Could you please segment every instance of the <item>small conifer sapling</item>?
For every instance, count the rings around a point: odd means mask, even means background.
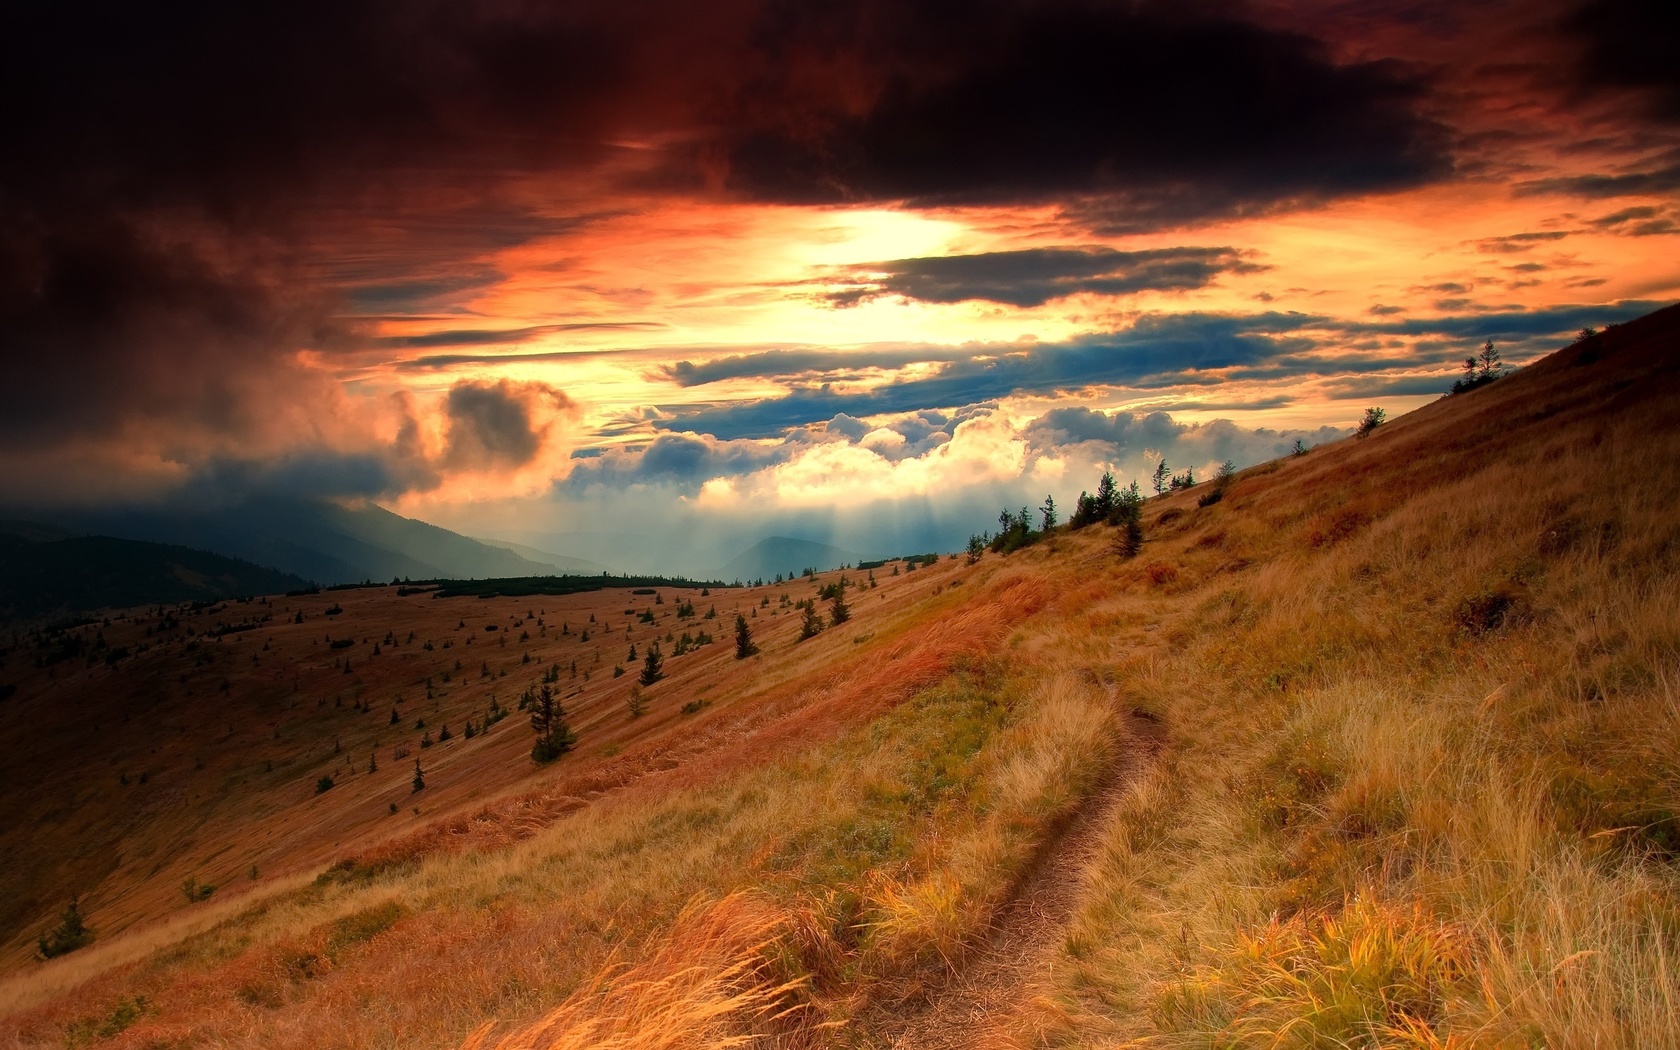
[[[565,713],[562,705],[551,686],[544,684],[536,697],[531,718],[531,725],[537,737],[531,752],[532,759],[540,763],[552,761],[571,749],[577,738],[570,730],[565,720]]]
[[[42,959],[48,959],[63,955],[85,946],[93,941],[95,934],[93,930],[87,927],[79,912],[79,900],[73,895],[62,914],[58,926],[38,937],[37,951]]]
[[[638,678],[639,683],[644,687],[653,685],[664,677],[662,666],[663,657],[657,642],[651,642],[647,648],[644,660],[643,668]]]
[[[758,646],[753,642],[750,627],[745,616],[738,614],[736,618],[735,630],[736,634],[736,659],[741,660],[749,658],[759,652]]]
[[[816,612],[814,602],[808,602],[804,604],[804,609],[799,640],[802,641],[815,636],[823,630],[824,624],[821,616]]]

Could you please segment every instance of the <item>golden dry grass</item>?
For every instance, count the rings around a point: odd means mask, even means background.
[[[1103,640],[1126,690],[1165,715],[1173,737],[1153,778],[1139,784],[1092,874],[1093,894],[1067,937],[1063,975],[1045,990],[1058,1002],[1059,1041],[1091,1046],[1134,1041],[1163,1046],[1676,1046],[1680,979],[1672,962],[1680,933],[1680,766],[1675,753],[1680,655],[1680,431],[1673,334],[1647,321],[1648,335],[1620,330],[1597,363],[1575,364],[1571,350],[1476,397],[1431,406],[1370,439],[1245,475],[1222,512],[1188,511],[1166,529],[1179,546],[1177,595],[1141,577],[1106,615],[1156,620],[1167,651],[1114,634]]]
[[[739,914],[742,889],[758,888],[756,908],[775,901],[774,922],[791,931],[781,981],[808,981],[812,998],[801,1031],[848,1019],[872,995],[899,996],[942,949],[953,955],[977,935],[1054,822],[1076,803],[1109,751],[1107,700],[1100,691],[983,658],[1011,626],[1044,604],[1044,584],[1005,567],[988,567],[963,585],[924,595],[919,619],[894,627],[873,651],[836,638],[803,677],[790,678],[755,703],[735,703],[654,752],[684,760],[624,781],[582,806],[578,778],[600,785],[610,762],[353,856],[309,887],[279,894],[106,975],[37,990],[36,1007],[16,1000],[0,1045],[40,1046],[101,1024],[122,1003],[144,1000],[146,1008],[108,1037],[114,1047],[183,1040],[266,1047],[451,1045],[488,1019],[514,1021],[558,1009],[562,1018],[623,1016],[610,989],[683,959],[684,987],[704,973],[739,991],[738,954],[695,933],[694,899],[722,899]],[[932,886],[948,864],[963,874],[950,899],[948,942],[931,949],[893,924],[911,919],[886,886]],[[771,1020],[728,991],[718,1024]],[[698,999],[670,1010],[706,1009]],[[636,996],[664,994],[648,983]]]
[[[1038,864],[1062,861],[1057,836],[1132,756],[1153,755],[1104,810],[1073,919],[988,1032],[1014,1027],[1019,1045],[1214,1047],[1680,1046],[1680,574],[1680,388],[1672,317],[1622,326],[1511,378],[1388,423],[1373,436],[1243,472],[1221,503],[1199,509],[1193,492],[1150,502],[1144,555],[1117,562],[1101,527],[968,567],[948,562],[855,601],[862,622],[761,658],[726,688],[722,660],[675,684],[716,706],[643,726],[609,714],[608,686],[581,707],[616,753],[593,754],[398,833],[333,851],[350,862],[317,884],[284,886],[201,927],[100,944],[110,958],[69,980],[14,984],[0,1046],[495,1047],[872,1045],[893,1015],[921,1009],[957,979]],[[1131,723],[1151,726],[1147,750],[1127,736]]]
[[[666,941],[632,966],[602,968],[589,984],[535,1022],[497,1037],[495,1023],[486,1024],[462,1043],[462,1050],[665,1050],[791,1045],[810,1032],[800,1016],[811,1009],[803,999],[807,981],[781,977],[775,959],[784,934],[785,918],[772,904],[738,893],[717,903],[692,903],[677,919]]]

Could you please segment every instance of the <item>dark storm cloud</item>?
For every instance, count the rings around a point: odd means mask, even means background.
[[[961,406],[1023,394],[1048,394],[1103,386],[1151,387],[1213,385],[1229,379],[1272,380],[1365,373],[1458,361],[1466,350],[1491,337],[1523,351],[1541,350],[1585,327],[1628,321],[1664,304],[1631,299],[1614,304],[1570,305],[1527,311],[1501,311],[1404,320],[1352,321],[1295,313],[1152,315],[1119,332],[1084,337],[1059,344],[965,348],[962,353],[903,350],[894,354],[946,364],[938,374],[860,391],[838,391],[827,385],[797,388],[782,396],[699,408],[675,406],[656,425],[662,429],[713,435],[718,438],[769,437],[844,414],[852,418]],[[848,351],[789,351],[726,358],[724,371],[730,377],[796,378],[812,367],[843,368]],[[1416,341],[1398,353],[1376,353],[1347,346],[1349,336],[1402,336]],[[1435,382],[1412,378],[1413,386]]]
[[[712,171],[730,193],[763,199],[1039,200],[1175,193],[1174,215],[1198,214],[1203,195],[1221,212],[1280,201],[1408,183],[1445,169],[1436,129],[1414,113],[1421,83],[1388,64],[1338,64],[1312,39],[1248,24],[1230,14],[1053,3],[774,5],[767,2],[537,5],[353,0],[225,5],[202,1],[144,6],[12,5],[0,27],[0,333],[6,430],[21,440],[59,443],[138,429],[154,435],[185,426],[215,437],[253,428],[282,404],[307,404],[295,351],[510,344],[536,335],[476,328],[379,342],[340,317],[447,311],[500,278],[483,253],[605,214],[597,199],[571,219],[536,215],[501,188],[512,178],[565,173],[610,196],[624,134],[665,136],[665,192],[702,192]],[[1050,252],[956,263],[909,263],[887,283],[906,293],[1038,302],[1071,288],[1106,292],[1195,286],[1240,263],[1229,255],[1074,258]],[[761,162],[779,150],[838,165],[794,174]],[[1019,291],[1005,287],[1012,266],[1024,279]],[[448,354],[427,367],[475,359]]]
[[[1589,221],[1590,225],[1601,228],[1609,228],[1618,226],[1637,219],[1650,219],[1658,214],[1658,209],[1648,206],[1628,207]]]
[[[1568,231],[1544,231],[1540,232],[1527,232],[1479,240],[1475,244],[1478,251],[1488,254],[1513,254],[1531,251],[1540,244],[1557,241],[1570,236]]]
[[[1268,397],[1237,401],[1195,400],[1178,400],[1163,402],[1151,402],[1150,406],[1151,410],[1168,411],[1194,411],[1198,412],[1219,411],[1253,411],[1285,407],[1296,403],[1298,399],[1289,395],[1275,395]]]
[[[1341,400],[1404,396],[1437,395],[1448,392],[1456,376],[1363,376],[1334,380],[1326,384],[1320,391],[1325,397]]]
[[[1244,364],[1257,364],[1287,353],[1312,349],[1313,340],[1282,334],[1305,324],[1303,315],[1267,314],[1244,316],[1185,314],[1152,316],[1141,320],[1123,332],[1087,337],[1061,344],[1025,347],[992,347],[952,359],[937,376],[892,383],[866,392],[836,392],[826,387],[796,390],[785,396],[688,412],[658,424],[665,429],[711,434],[721,438],[775,436],[788,428],[832,418],[840,413],[861,416],[955,407],[1025,393],[1050,393],[1104,385],[1145,385],[1167,381],[1196,384],[1199,373]],[[770,357],[761,363],[774,366],[781,363]]]
[[[1341,332],[1444,337],[1456,339],[1519,338],[1570,335],[1585,327],[1627,322],[1667,304],[1646,300],[1625,300],[1616,303],[1594,304],[1569,304],[1531,310],[1516,310],[1443,317],[1374,322],[1338,321],[1328,325]]]
[[[622,211],[626,191],[784,202],[1049,203],[1098,232],[1138,231],[1413,185],[1450,175],[1454,163],[1428,73],[1395,62],[1339,57],[1382,52],[1260,22],[1238,4],[1011,0],[809,3],[762,0],[530,3],[489,0],[169,0],[153,4],[15,3],[0,12],[0,453],[143,440],[153,460],[195,469],[218,457],[239,463],[259,445],[313,448],[321,434],[264,434],[287,409],[307,418],[329,385],[334,351],[512,343],[532,336],[454,321],[457,331],[380,343],[350,317],[414,312],[452,317],[465,299],[500,279],[488,253]],[[1006,303],[1047,301],[1066,288],[1104,292],[1196,286],[1236,260],[1183,258],[1083,273],[1053,254],[891,272],[885,294],[974,295]],[[1076,344],[952,366],[887,400],[941,404],[1115,381],[1152,369],[1150,344]],[[457,408],[457,461],[514,463],[527,447],[511,408],[487,396]],[[1660,115],[1672,77],[1636,39],[1637,62],[1615,71],[1587,55],[1580,78],[1589,90],[1633,91]],[[1568,190],[1599,197],[1680,185],[1680,167],[1658,163]],[[1612,54],[1637,3],[1596,4],[1580,17],[1591,46]],[[1264,358],[1280,336],[1254,331],[1211,337],[1206,361]],[[705,362],[671,374],[678,383],[713,382]],[[463,353],[430,358],[421,368],[489,359]],[[330,368],[310,374],[298,351],[321,351]],[[567,198],[533,213],[534,186]],[[321,464],[323,486],[342,489],[340,467]],[[1014,265],[1024,284],[1004,287]]]
[[[1148,290],[1184,290],[1204,287],[1222,272],[1250,273],[1265,268],[1246,262],[1231,248],[1173,248],[1126,252],[1102,247],[1057,247],[952,256],[903,259],[855,268],[844,277],[854,285],[826,296],[835,305],[850,305],[880,297],[894,297],[945,304],[980,299],[1029,308],[1075,294],[1125,295]]]
[[[580,158],[599,149],[614,95],[625,90],[631,25],[614,25],[568,5],[516,7],[403,0],[295,0],[238,4],[177,2],[145,5],[11,4],[2,39],[5,123],[16,145],[4,167],[8,184],[45,199],[102,192],[118,205],[196,206],[242,222],[297,205],[323,190],[370,187],[388,171],[420,162],[495,175],[508,169]]]
[[[1118,447],[1158,448],[1170,443],[1187,428],[1163,411],[1136,414],[1124,412],[1106,413],[1078,407],[1049,410],[1031,425],[1030,431],[1049,436],[1051,440],[1040,443],[1060,445],[1089,441],[1100,441]]]
[[[450,422],[446,462],[453,467],[472,469],[496,469],[522,466],[533,460],[542,446],[547,424],[537,417],[544,409],[557,410],[570,407],[565,395],[543,384],[520,384],[502,380],[492,384],[466,381],[455,384],[446,396],[445,411]]]
[[[659,374],[683,387],[698,386],[734,378],[753,378],[874,369],[894,369],[921,362],[947,359],[954,355],[950,350],[927,347],[869,348],[846,351],[822,348],[776,349],[721,357],[698,363],[686,360],[658,368]]]
[[[444,276],[414,279],[392,279],[387,275],[379,279],[356,283],[345,282],[334,285],[342,296],[347,311],[358,315],[401,314],[438,309],[494,287],[504,276],[500,271],[484,266],[466,266],[463,271]]]
[[[961,369],[985,368],[984,361],[1005,358],[1018,363],[1069,347],[1088,345],[1100,347],[1112,336],[1098,335],[1064,344],[878,347],[854,349],[810,348],[768,350],[721,357],[702,362],[684,361],[661,367],[660,374],[681,386],[692,387],[737,378],[829,378],[838,373],[859,373],[875,369],[891,370],[921,363],[949,363]],[[1305,327],[1312,318],[1298,314],[1267,313],[1242,317],[1206,314],[1161,315],[1143,319],[1122,338],[1137,340],[1139,355],[1136,360],[1160,363],[1173,347],[1185,347],[1187,367],[1206,357],[1223,338],[1254,332],[1283,332]]]
[[[605,449],[575,462],[571,474],[557,485],[557,492],[578,494],[597,486],[620,488],[630,485],[663,484],[691,491],[710,478],[744,474],[788,460],[797,448],[787,443],[769,447],[751,442],[732,442],[688,434],[662,434],[645,447]]]
[[[101,442],[195,470],[321,439],[318,434],[273,432],[288,410],[322,410],[330,379],[297,366],[297,350],[333,351],[367,345],[353,325],[337,319],[346,309],[382,311],[460,295],[498,276],[458,265],[473,237],[463,224],[391,273],[366,263],[369,217],[400,212],[414,228],[451,206],[418,204],[440,189],[490,189],[511,170],[585,161],[600,153],[601,96],[627,82],[609,35],[564,14],[397,0],[226,4],[205,2],[143,5],[14,4],[0,18],[0,254],[0,425],[9,453]],[[492,242],[509,228],[484,224]],[[323,460],[323,486],[339,487]]]
[[[833,63],[862,52],[864,96],[812,96],[793,67],[766,71],[747,86],[762,95],[793,102],[756,126],[738,123],[705,147],[724,159],[729,187],[747,196],[793,202],[902,199],[923,203],[1083,198],[1091,220],[1110,229],[1132,229],[1261,210],[1277,203],[1413,185],[1449,170],[1443,129],[1418,114],[1425,87],[1417,72],[1384,62],[1338,63],[1316,39],[1240,20],[1229,5],[979,3],[963,5],[806,5],[785,11],[774,43],[793,57]]]
[[[401,455],[397,450],[349,452],[326,448],[293,449],[277,456],[252,459],[212,458],[199,468],[180,494],[196,506],[236,502],[255,494],[306,499],[388,498],[436,485],[440,478],[433,465],[418,456]]]
[[[1596,174],[1581,176],[1558,177],[1527,181],[1518,185],[1517,191],[1521,196],[1541,193],[1559,193],[1593,199],[1665,194],[1680,190],[1680,163],[1646,170],[1616,174]]]
[[[658,322],[588,322],[531,326],[514,329],[463,329],[439,331],[413,336],[391,336],[377,339],[378,345],[400,348],[420,348],[515,344],[522,343],[547,335],[578,331],[643,330],[664,327]]]
[[[237,441],[261,429],[269,398],[288,398],[305,378],[276,361],[282,351],[302,345],[331,346],[348,338],[349,332],[331,320],[330,299],[291,289],[271,265],[230,252],[208,260],[195,245],[160,231],[93,217],[57,227],[26,219],[0,226],[0,434],[10,446],[114,435],[138,420],[183,420],[191,431]]]
[[[1680,232],[1680,225],[1669,219],[1659,219],[1637,224],[1624,230],[1629,236],[1645,236],[1666,235]]]
[[[1577,74],[1581,88],[1591,91],[1627,91],[1636,94],[1650,115],[1664,122],[1680,124],[1680,61],[1676,61],[1676,42],[1680,40],[1680,8],[1668,0],[1596,0],[1581,7],[1568,21],[1568,28],[1584,42]]]
[[[1139,473],[1146,475],[1151,465],[1141,458],[1145,452],[1157,454],[1170,464],[1195,465],[1233,461],[1240,467],[1288,454],[1297,438],[1312,446],[1345,437],[1347,431],[1328,426],[1310,430],[1248,429],[1224,418],[1194,425],[1175,420],[1164,411],[1110,413],[1075,407],[1053,410],[1033,421],[1024,431],[1030,447],[1041,452],[1055,452],[1071,446],[1090,446],[1100,449],[1105,459],[1111,457],[1140,468]]]

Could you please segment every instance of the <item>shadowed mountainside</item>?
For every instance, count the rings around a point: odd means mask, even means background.
[[[725,564],[718,574],[724,580],[771,579],[778,575],[795,576],[807,568],[827,570],[846,564],[855,564],[860,558],[855,553],[821,542],[773,535],[760,540]]]
[[[372,504],[352,506],[275,498],[261,498],[195,512],[135,511],[91,513],[72,523],[88,531],[216,551],[326,585],[398,579],[475,578],[534,576],[558,571],[553,564],[527,559],[508,549],[490,545],[433,525],[397,515]]]
[[[233,597],[282,592],[308,586],[301,578],[245,562],[190,548],[100,536],[38,538],[52,535],[51,530],[22,529],[0,534],[0,618],[59,616],[145,604],[224,600]]]

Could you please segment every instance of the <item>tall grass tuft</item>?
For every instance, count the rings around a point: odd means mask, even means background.
[[[494,1023],[481,1027],[462,1044],[462,1050],[677,1050],[738,1047],[773,1048],[804,1045],[815,1026],[804,976],[788,976],[778,964],[777,944],[789,928],[786,916],[762,898],[740,892],[714,902],[691,904],[677,919],[668,938],[644,958],[630,965],[604,968],[588,984],[537,1021],[497,1037]]]
[[[1178,983],[1161,1004],[1163,1026],[1184,1033],[1203,1033],[1216,1045],[1292,1048],[1404,1045],[1430,1039],[1446,1021],[1450,994],[1467,976],[1463,934],[1426,915],[1419,904],[1406,909],[1359,899],[1332,915],[1275,920],[1254,931],[1241,934],[1211,964],[1200,966]]]

